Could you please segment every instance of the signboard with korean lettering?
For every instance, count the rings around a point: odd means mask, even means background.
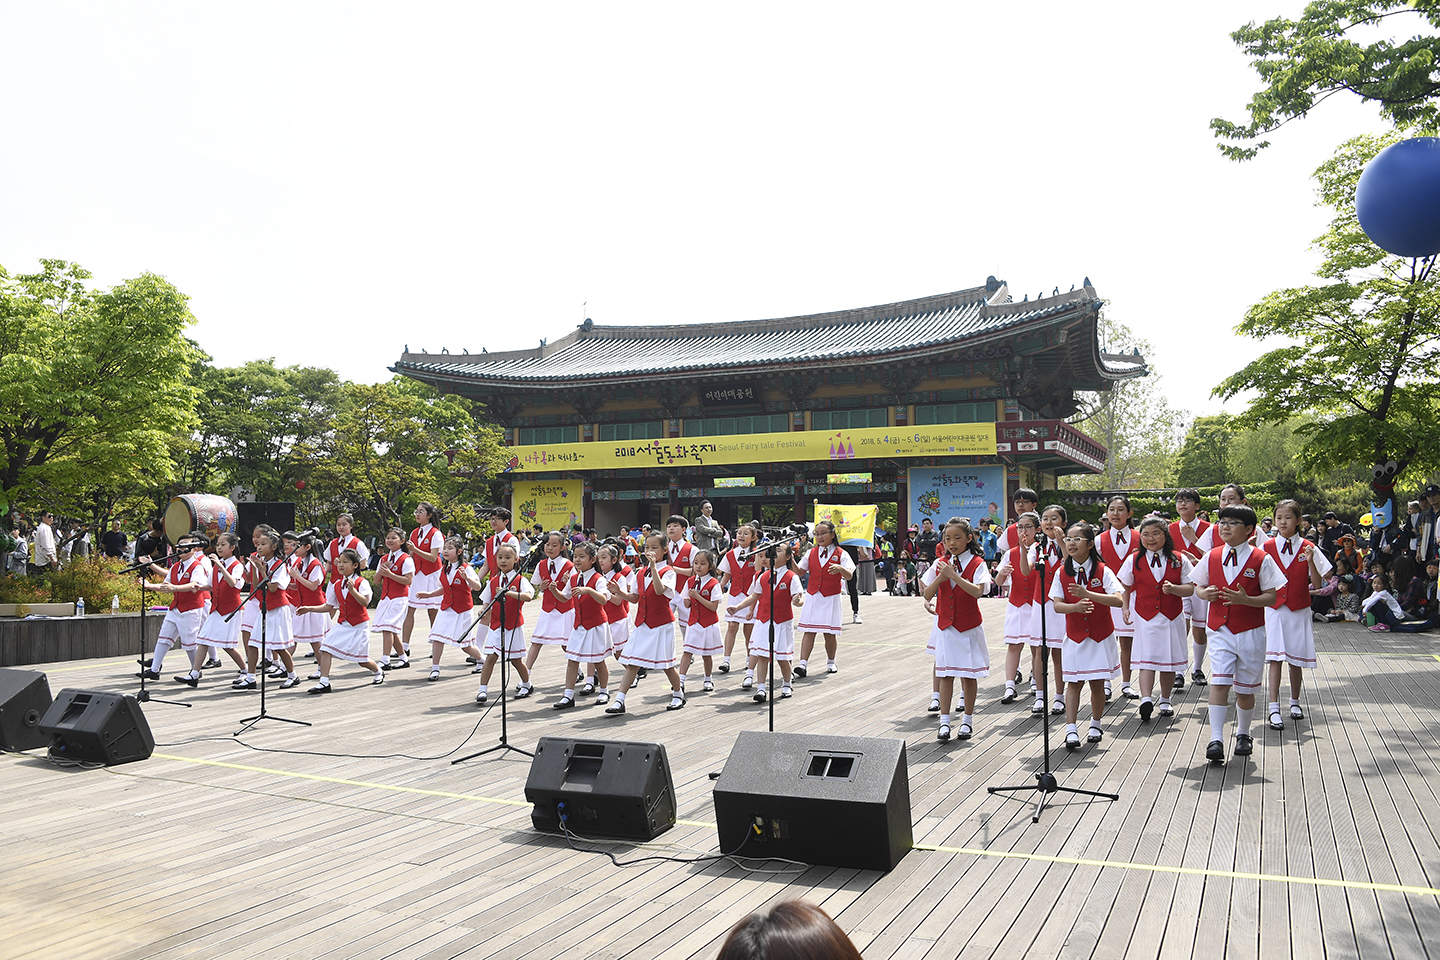
[[[860,428],[837,431],[803,431],[614,442],[582,442],[509,447],[505,473],[518,474],[578,470],[598,470],[664,466],[693,466],[810,461],[832,461],[838,468],[855,459],[996,455],[995,423],[959,423],[929,426]]]
[[[568,529],[583,516],[584,481],[579,478],[548,481],[514,481],[512,493],[512,525],[517,528],[528,528],[539,522],[545,530]]]
[[[928,517],[939,527],[953,515],[968,518],[973,524],[987,517],[999,522],[1004,520],[1005,466],[989,466],[942,468],[910,468],[908,472],[909,509],[912,524]]]
[[[698,390],[699,399],[705,408],[740,406],[754,406],[761,402],[760,391],[754,384],[748,383],[718,383],[706,385]]]

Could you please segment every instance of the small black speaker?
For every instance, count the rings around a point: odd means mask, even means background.
[[[897,739],[741,732],[713,791],[721,852],[740,851],[741,856],[786,858],[812,864],[890,871],[913,847],[913,838],[905,743]]]
[[[39,729],[40,723],[52,702],[46,676],[43,672],[15,669],[0,669],[0,750],[21,751],[45,746],[50,738]]]
[[[140,706],[134,696],[68,688],[60,691],[40,722],[40,729],[48,738],[50,756],[55,759],[102,763],[112,765],[147,759],[153,751],[154,739]]]
[[[252,535],[255,527],[266,523],[280,533],[294,528],[296,505],[292,502],[268,502],[242,501],[236,503],[238,532],[241,554],[247,556],[253,551]]]
[[[538,742],[524,791],[525,799],[533,804],[532,823],[539,831],[560,832],[562,811],[568,831],[578,837],[604,837],[647,841],[674,826],[676,806],[674,788],[665,748],[655,743],[591,740],[545,736]]]

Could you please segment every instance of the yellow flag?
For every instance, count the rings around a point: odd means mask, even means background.
[[[814,506],[816,523],[827,519],[835,524],[838,542],[843,545],[873,547],[876,512],[876,505],[827,505],[816,502]]]

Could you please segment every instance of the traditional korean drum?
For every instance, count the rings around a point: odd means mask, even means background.
[[[167,540],[173,545],[193,530],[200,530],[212,541],[221,533],[238,533],[238,512],[235,504],[226,497],[206,494],[187,494],[173,498],[167,508],[164,518],[164,531]]]

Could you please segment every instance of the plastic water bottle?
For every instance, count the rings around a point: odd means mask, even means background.
[[[85,604],[83,596],[76,600],[76,615],[82,618],[85,614]]]
[[[116,594],[112,597],[111,610],[111,614],[115,615],[120,612],[121,606],[118,594]]]

